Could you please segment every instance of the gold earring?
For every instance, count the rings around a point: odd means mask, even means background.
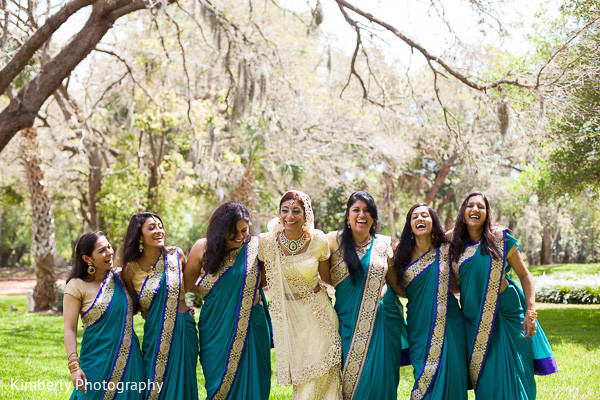
[[[89,275],[94,275],[95,271],[95,269],[92,264],[91,261],[88,261],[88,266],[87,271]]]
[[[143,247],[143,242],[142,238],[140,238],[139,245],[139,251],[140,253],[143,252],[144,246]]]

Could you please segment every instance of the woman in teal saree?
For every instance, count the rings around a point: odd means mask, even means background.
[[[271,346],[270,323],[266,300],[260,286],[261,277],[257,259],[259,239],[249,235],[249,213],[243,204],[238,202],[223,203],[213,214],[208,225],[206,238],[198,240],[190,252],[184,279],[187,287],[191,287],[202,274],[197,286],[204,301],[200,314],[198,325],[200,347],[199,356],[203,371],[208,399],[250,399],[265,400],[269,399],[271,375],[270,350]]]
[[[395,292],[398,288],[395,270],[388,267],[388,261],[392,258],[391,237],[376,234],[378,218],[376,205],[371,195],[365,192],[359,191],[352,194],[348,199],[343,230],[328,233],[328,238],[331,250],[331,276],[335,291],[335,307],[340,323],[340,332],[342,343],[342,387],[344,399],[396,399],[399,380],[399,367],[409,363],[406,349],[406,325],[403,315],[403,308]],[[381,297],[383,289],[386,293]]]
[[[413,205],[407,214],[400,240],[395,252],[395,265],[399,279],[406,291],[407,305],[408,340],[415,381],[411,394],[411,399],[426,399],[463,400],[467,399],[468,382],[467,371],[467,355],[464,320],[457,301],[451,291],[452,281],[448,253],[448,246],[443,228],[437,213],[424,203]]]
[[[478,399],[510,399],[519,400],[536,399],[536,385],[534,374],[545,375],[557,372],[557,366],[550,346],[536,318],[533,280],[520,255],[516,239],[506,229],[493,225],[488,199],[479,191],[468,195],[462,203],[455,225],[450,249],[453,273],[458,277],[461,307],[466,320],[467,341],[469,352],[469,377]],[[521,281],[522,291],[507,274],[512,268]]]
[[[136,296],[138,306],[145,318],[142,351],[146,377],[151,384],[145,398],[150,399],[181,400],[185,399],[198,400],[196,369],[197,363],[198,337],[194,318],[184,299],[185,293],[182,278],[182,273],[185,267],[185,257],[179,248],[165,247],[165,231],[160,217],[154,213],[142,212],[134,215],[131,220],[125,237],[122,261],[125,266],[123,270],[124,281],[130,292]]]
[[[133,329],[133,304],[118,275],[113,269],[113,250],[103,233],[96,231],[81,236],[75,247],[72,272],[67,280],[63,302],[63,310],[65,334],[64,339],[73,383],[75,387],[70,399],[115,399],[140,400],[144,398],[147,383],[144,378],[142,361],[138,339]],[[81,346],[80,358],[77,358],[77,322],[80,314],[84,331]]]

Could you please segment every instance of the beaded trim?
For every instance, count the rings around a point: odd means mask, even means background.
[[[478,324],[474,343],[469,358],[469,378],[474,389],[476,389],[484,365],[497,311],[499,294],[505,267],[505,242],[504,231],[495,232],[493,244],[500,250],[503,255],[502,259],[495,259],[490,256],[491,262],[490,262],[488,278],[486,285]]]
[[[122,379],[128,364],[133,340],[133,304],[119,277],[115,273],[115,278],[124,294],[126,311],[123,323],[123,331],[121,336],[121,340],[118,351],[115,357],[111,374],[108,380],[109,382],[113,382],[113,385],[108,385],[108,389],[105,393],[103,399],[112,400],[118,392],[117,385]],[[112,386],[113,390],[109,390]]]
[[[439,367],[439,362],[444,348],[446,328],[448,300],[450,293],[450,276],[448,244],[444,244],[438,250],[430,252],[435,256],[437,254],[439,258],[438,265],[437,283],[436,292],[436,301],[434,310],[434,323],[429,341],[426,360],[420,375],[416,381],[415,387],[411,393],[411,400],[420,400],[425,398],[436,378]]]
[[[151,380],[156,383],[148,394],[148,400],[158,399],[160,395],[160,390],[166,373],[176,320],[177,316],[181,286],[181,281],[179,255],[178,250],[172,254],[166,254],[164,264],[166,288],[167,292],[166,298],[163,305],[154,305],[164,307],[159,341],[153,367],[150,374]]]
[[[91,325],[100,321],[112,304],[112,300],[115,288],[115,280],[113,274],[109,270],[92,305],[81,317],[82,323],[82,329],[84,330]]]
[[[388,248],[390,245],[390,238],[386,236],[377,235],[371,243],[372,248],[367,275],[360,307],[351,343],[348,352],[342,375],[342,388],[344,398],[351,399],[355,393],[364,367],[364,363],[370,346],[374,323],[376,318],[381,287],[387,271],[387,262]]]
[[[226,365],[226,369],[218,388],[210,399],[227,399],[229,395],[238,371],[239,362],[243,355],[246,347],[247,338],[251,320],[251,313],[258,284],[260,275],[257,261],[259,238],[255,237],[246,246],[244,255],[245,277],[244,285],[240,295],[240,299],[237,312],[238,320],[235,333],[229,349],[229,355]]]

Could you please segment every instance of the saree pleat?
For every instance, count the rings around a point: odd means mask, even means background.
[[[377,235],[366,254],[361,259],[361,264],[365,273],[365,278],[353,281],[347,273],[347,266],[336,260],[334,274],[334,284],[336,291],[335,307],[340,323],[340,332],[342,343],[342,353],[344,399],[396,399],[399,380],[399,370],[402,361],[403,339],[406,345],[406,325],[403,315],[403,308],[398,298],[388,285],[384,298],[379,299],[387,268],[387,252],[390,242],[389,237]],[[371,330],[363,340],[357,338],[358,326],[365,331]],[[345,274],[340,270],[346,268]]]
[[[164,260],[159,260],[158,270],[165,269],[160,280],[148,278],[140,292],[140,302],[143,310],[145,305],[149,304],[148,313],[144,325],[144,334],[142,346],[142,352],[146,376],[153,383],[153,387],[148,391],[146,399],[180,400],[188,399],[198,400],[196,371],[198,346],[198,336],[195,322],[193,318],[188,312],[178,313],[179,291],[181,287],[181,280],[177,253],[170,255],[164,255]],[[142,296],[151,296],[143,300]]]
[[[450,272],[448,262],[444,260],[440,269],[441,254],[439,248],[427,253],[407,267],[403,279],[408,300],[407,307],[408,340],[415,381],[410,399],[436,399],[459,400],[467,399],[468,378],[467,371],[467,353],[464,320],[456,299],[449,291],[449,282]],[[435,332],[440,339],[434,339]]]
[[[557,371],[556,363],[549,344],[539,323],[535,334],[530,338],[524,338],[522,331],[526,308],[526,304],[523,292],[512,279],[507,277],[509,287],[495,296],[496,282],[510,270],[510,266],[506,263],[506,255],[517,242],[507,231],[496,231],[496,244],[503,254],[503,260],[492,260],[490,256],[481,252],[479,242],[469,246],[465,250],[458,265],[459,286],[461,294],[461,306],[466,319],[467,339],[470,352],[470,367],[471,382],[475,389],[476,397],[482,399],[510,399],[521,400],[536,399],[536,386],[534,373],[547,374]],[[490,322],[485,314],[494,316]],[[500,271],[499,279],[496,271]],[[479,339],[490,337],[486,340]]]
[[[233,265],[222,272],[219,277],[208,275],[203,277],[199,285],[204,301],[198,323],[200,349],[199,354],[200,362],[203,367],[207,399],[268,399],[270,391],[271,370],[270,355],[271,342],[269,325],[266,310],[266,302],[252,306],[259,281],[259,272],[256,256],[258,249],[258,240],[254,237],[239,253]],[[214,282],[207,283],[208,279]]]
[[[117,274],[110,270],[93,304],[82,317],[84,329],[80,354],[80,365],[88,381],[87,394],[75,388],[70,399],[107,399],[137,400],[144,398],[145,390],[139,390],[140,384],[145,382],[142,360],[138,338],[133,330],[133,308],[132,303]]]

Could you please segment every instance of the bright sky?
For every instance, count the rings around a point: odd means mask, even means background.
[[[530,47],[530,43],[526,40],[527,35],[534,33],[535,16],[542,8],[556,10],[560,2],[556,0],[534,1],[528,0],[480,1],[484,3],[492,3],[496,7],[497,17],[507,35],[499,35],[499,23],[491,16],[481,16],[467,0],[347,0],[352,4],[361,9],[392,25],[437,55],[441,55],[455,43],[453,32],[465,44],[489,44],[502,49],[510,49],[513,54],[524,54]],[[351,53],[355,46],[355,32],[345,21],[336,3],[332,0],[321,0],[325,16],[321,29],[331,34],[332,43]],[[409,55],[408,47],[390,33],[382,35],[389,44],[393,53],[400,59],[406,59]],[[282,2],[298,11],[307,9],[307,4],[314,6],[315,0],[300,1],[296,0],[288,0]],[[444,23],[442,17],[448,21],[448,26]],[[351,17],[357,16],[349,11]]]

